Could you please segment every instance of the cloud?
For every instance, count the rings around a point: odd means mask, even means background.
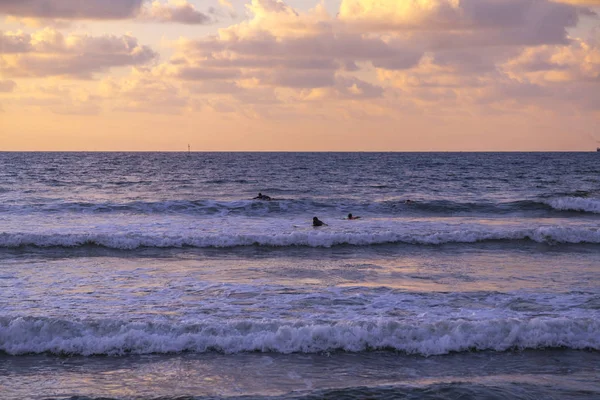
[[[471,106],[497,110],[518,110],[524,106],[553,108],[568,98],[575,108],[579,102],[591,104],[598,96],[590,93],[598,89],[598,45],[592,40],[575,39],[567,34],[567,29],[577,24],[582,9],[573,5],[543,0],[342,0],[339,16],[330,16],[322,3],[307,11],[298,11],[282,0],[251,0],[247,5],[248,19],[220,30],[214,35],[194,40],[183,38],[172,44],[174,56],[162,64],[139,68],[154,61],[158,55],[129,36],[110,36],[62,35],[52,28],[31,34],[20,32],[3,32],[1,65],[6,77],[67,76],[77,78],[90,78],[117,66],[136,66],[134,74],[126,79],[103,79],[102,98],[115,109],[127,111],[181,113],[201,108],[229,114],[235,110],[241,115],[274,117],[285,115],[336,112],[345,109],[344,118],[351,118],[362,110],[368,115],[393,115],[400,108],[429,114],[463,112]],[[187,1],[155,2],[142,5],[140,19],[157,22],[206,23],[213,13],[200,13]],[[576,89],[582,91],[579,96],[574,96]]]
[[[567,45],[570,41],[566,30],[577,23],[579,14],[574,6],[541,0],[416,0],[399,2],[395,0],[342,0],[338,18],[332,18],[321,4],[306,13],[297,11],[281,0],[252,0],[246,7],[251,17],[246,21],[219,31],[219,35],[199,40],[182,40],[178,42],[176,59],[169,65],[170,76],[191,80],[256,78],[263,85],[303,88],[333,86],[335,76],[343,71],[347,73],[357,72],[359,64],[386,70],[412,70],[426,54],[431,54],[433,62],[453,67],[456,73],[493,71],[498,63],[518,54],[523,47],[554,44]]]
[[[596,85],[596,89],[600,90],[600,47],[578,39],[576,42],[569,46],[543,46],[524,49],[521,54],[505,63],[502,67],[506,72],[516,79],[532,82],[543,85],[579,81],[587,81]]]
[[[272,72],[270,71],[262,71],[253,75],[259,78],[262,84],[267,85],[271,85],[277,87],[300,88],[314,88],[331,86],[335,83],[334,70],[299,70],[279,69]]]
[[[440,62],[439,54],[430,54],[422,59],[419,65],[411,69],[398,71],[378,69],[378,77],[382,83],[391,85],[416,104],[420,110],[430,110],[439,113],[460,107],[490,107],[503,112],[520,112],[519,108],[532,107],[543,109],[553,109],[560,112],[581,107],[600,110],[600,103],[593,104],[593,99],[597,99],[600,91],[600,50],[583,41],[578,40],[568,45],[552,45],[528,47],[503,60],[499,58],[493,68],[480,69],[470,64],[464,65],[454,62]]]
[[[325,88],[316,88],[302,94],[302,99],[310,101],[323,100],[327,101],[334,100],[353,100],[376,99],[382,97],[385,89],[353,77],[348,77],[340,76],[335,78],[335,83],[331,87]]]
[[[233,10],[233,6],[229,0],[219,0],[219,4],[231,10]]]
[[[145,112],[167,114],[180,114],[189,104],[189,98],[183,94],[179,86],[155,77],[150,71],[143,69],[133,69],[132,73],[129,77],[122,79],[115,79],[109,78],[102,81],[100,85],[100,92],[102,97],[109,102],[113,110],[132,112]]]
[[[47,18],[72,19],[97,19],[101,20],[120,19],[126,19],[134,17],[139,12],[144,0],[2,0],[0,3],[0,14],[3,14],[20,17]]]
[[[305,89],[335,86],[337,72],[356,70],[356,62],[369,62],[398,69],[409,68],[417,64],[423,53],[402,42],[384,40],[338,29],[337,23],[320,5],[306,13],[300,13],[279,0],[253,0],[247,7],[252,16],[249,20],[219,31],[219,35],[199,40],[182,39],[175,44],[176,54],[169,64],[161,67],[168,76],[186,80],[214,80],[255,79],[259,86],[285,87],[295,89]]]
[[[167,74],[180,79],[193,81],[216,80],[228,80],[242,77],[241,76],[241,71],[234,69],[221,69],[187,66],[170,69],[163,69],[163,71],[167,71]]]
[[[99,97],[92,94],[86,89],[74,84],[66,84],[50,79],[41,84],[24,85],[9,98],[6,104],[10,107],[14,107],[19,109],[28,108],[40,108],[56,114],[69,115],[96,115],[100,113],[102,109]]]
[[[586,92],[599,91],[597,50],[592,41],[583,41],[569,37],[567,29],[576,26],[582,11],[573,5],[541,0],[418,0],[402,2],[387,0],[342,0],[339,17],[347,29],[378,34],[388,42],[411,42],[414,49],[424,54],[416,65],[395,71],[394,66],[372,59],[382,85],[391,85],[417,104],[420,109],[445,107],[454,108],[464,105],[502,105],[506,107],[518,107],[525,103],[548,107],[556,106],[565,95],[567,88],[584,79],[591,83]],[[581,98],[596,98],[581,94]]]
[[[561,113],[568,109],[578,113],[582,111],[600,111],[600,48],[597,43],[576,40],[569,46],[543,46],[524,49],[522,53],[498,67],[509,77],[523,86],[533,85],[544,90],[548,99],[553,99],[546,102],[549,107],[559,105]]]
[[[431,49],[442,48],[505,46],[533,46],[547,44],[566,44],[569,40],[567,29],[577,25],[582,10],[572,5],[543,0],[419,0],[406,1],[385,0],[342,0],[338,19],[352,29],[397,35]]]
[[[557,17],[551,14],[561,14],[570,20],[577,12],[571,7],[543,0],[417,0],[406,1],[386,0],[342,0],[340,8],[339,18],[344,21],[361,25],[374,30],[425,30],[429,31],[452,30],[502,29],[522,26],[528,22],[546,17]]]
[[[66,36],[50,27],[32,34],[20,32],[0,32],[0,66],[5,76],[14,77],[30,77],[63,76],[86,79],[92,78],[94,73],[103,72],[115,67],[138,65],[145,64],[157,58],[157,54],[151,48],[139,44],[136,38],[128,35],[121,36],[107,35],[95,37],[87,35],[80,35],[74,34]]]
[[[21,53],[31,51],[32,47],[31,40],[31,35],[20,32],[6,32],[0,31],[0,54]]]
[[[10,80],[0,80],[0,93],[8,93],[12,92],[15,88],[16,87],[16,83],[14,81]]]
[[[154,1],[146,7],[142,9],[139,19],[149,21],[165,23],[169,22],[173,22],[192,25],[199,24],[206,24],[214,22],[213,17],[207,13],[203,13],[197,10],[194,5],[185,0],[168,0],[168,2],[164,4],[158,1]],[[215,11],[211,9],[209,13],[214,15]]]
[[[57,29],[63,29],[68,28],[72,26],[72,20],[56,19],[42,18],[20,17],[10,16],[6,16],[5,21],[8,24],[15,24],[27,27],[35,28],[39,28],[50,27]]]
[[[398,34],[411,35],[413,39],[430,46],[449,47],[519,45],[532,45],[556,43],[566,43],[568,40],[566,28],[576,26],[581,12],[574,6],[542,0],[418,0],[407,1],[385,0],[342,0],[340,8],[339,19],[356,29],[378,32],[393,32]]]
[[[402,2],[387,0],[342,0],[338,17],[331,17],[321,4],[306,12],[298,11],[281,0],[253,0],[246,6],[249,16],[247,20],[219,31],[216,35],[197,40],[181,39],[174,44],[175,54],[170,61],[154,69],[155,75],[192,85],[194,94],[209,93],[219,97],[218,104],[252,104],[252,96],[262,91],[268,101],[275,100],[268,113],[271,117],[283,106],[287,116],[291,111],[290,101],[301,109],[300,104],[370,101],[379,116],[385,108],[390,112],[401,103],[403,108],[411,107],[432,112],[471,105],[513,107],[535,102],[549,106],[552,102],[539,102],[541,97],[555,93],[542,81],[517,63],[524,50],[542,48],[576,48],[579,42],[568,36],[566,29],[575,25],[580,14],[575,6],[542,0],[419,0]],[[585,79],[593,79],[593,53],[586,55],[578,50],[572,57],[583,60],[588,57]],[[581,66],[579,75],[571,73],[570,79],[584,79]],[[260,114],[266,109],[257,107],[253,110]]]
[[[227,81],[206,81],[204,82],[200,82],[193,85],[189,86],[189,90],[194,93],[209,94],[235,94],[243,92],[245,89],[239,85],[235,82]]]
[[[1,0],[0,5],[0,13],[9,16],[9,22],[16,22],[24,25],[37,27],[44,26],[63,27],[68,26],[70,20],[111,20],[134,19],[140,21],[166,23],[179,23],[192,25],[216,22],[214,16],[219,12],[214,8],[210,7],[206,13],[198,11],[194,5],[187,0],[167,0],[166,2],[141,0]]]

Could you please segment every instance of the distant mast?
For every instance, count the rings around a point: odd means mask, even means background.
[[[189,156],[191,152],[190,145],[191,144],[188,144],[188,154]]]

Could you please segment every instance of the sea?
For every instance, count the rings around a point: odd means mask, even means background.
[[[596,153],[218,153],[1,152],[0,157],[0,399],[89,399],[162,399],[600,399],[600,155]],[[272,197],[270,201],[254,199],[259,193]],[[312,227],[314,216],[327,225]],[[345,219],[351,213],[360,219]]]

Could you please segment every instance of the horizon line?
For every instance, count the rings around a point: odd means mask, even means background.
[[[598,152],[600,148],[589,150],[0,150],[0,153],[183,153],[187,154],[196,153],[198,154],[203,153],[581,153]]]

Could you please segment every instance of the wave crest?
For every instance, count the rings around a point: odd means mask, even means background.
[[[0,319],[0,351],[13,355],[40,353],[79,355],[112,355],[191,352],[200,353],[215,351],[225,353],[256,352],[295,353],[311,353],[331,351],[357,352],[388,349],[425,356],[446,354],[451,352],[547,348],[600,349],[600,321],[589,318],[560,318],[500,319],[483,321],[451,320],[417,325],[384,320],[340,322],[313,324],[302,322],[260,321],[244,320],[186,325],[100,321],[87,321],[77,322],[31,317],[25,318]]]
[[[208,248],[224,248],[250,246],[288,247],[293,246],[320,247],[330,247],[340,245],[364,246],[386,244],[436,245],[454,243],[470,243],[494,241],[530,241],[549,244],[600,244],[600,230],[594,228],[550,226],[549,227],[488,229],[480,228],[446,228],[442,230],[419,230],[411,231],[405,228],[399,231],[365,232],[308,231],[248,234],[234,233],[194,234],[129,233],[125,234],[113,233],[76,233],[72,234],[54,233],[37,234],[33,233],[0,233],[0,248],[14,248],[30,246],[39,247],[71,247],[96,246],[114,249],[129,250],[140,248],[178,248],[185,247]]]
[[[600,214],[600,200],[596,199],[576,197],[564,197],[550,200],[546,203],[556,210],[565,211],[573,211],[586,212]]]

